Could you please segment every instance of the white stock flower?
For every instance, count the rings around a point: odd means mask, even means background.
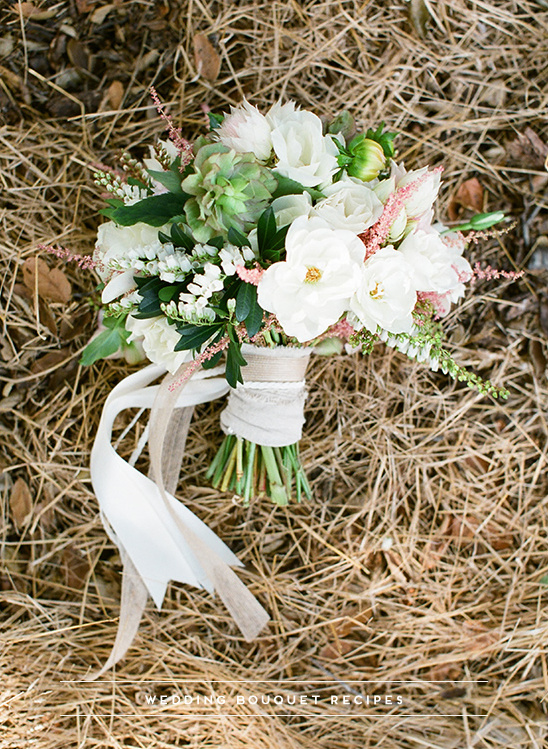
[[[349,300],[356,289],[364,254],[364,244],[351,232],[344,230],[335,230],[318,217],[309,218],[301,217],[292,222],[286,238],[286,260],[272,265],[264,273],[258,287],[258,301],[262,308],[275,314],[286,334],[304,342],[314,339],[335,323],[348,308]]]
[[[364,231],[377,221],[383,210],[383,205],[372,189],[360,179],[349,177],[331,185],[323,190],[326,197],[318,202],[314,208],[314,214],[327,221],[333,228],[346,229],[358,234]]]
[[[272,202],[271,207],[273,208],[277,227],[279,228],[290,224],[298,218],[302,216],[310,216],[312,209],[312,201],[309,193],[304,192],[301,194],[291,194],[277,198]]]
[[[126,260],[130,258],[143,257],[151,259],[156,257],[162,246],[158,238],[158,231],[165,231],[166,227],[153,227],[140,222],[131,226],[118,226],[112,221],[99,225],[94,255],[94,259],[98,264],[97,271],[103,281],[107,281],[113,273],[113,268],[117,262]]]
[[[402,255],[390,245],[379,250],[362,265],[357,291],[350,301],[350,311],[349,322],[357,329],[364,327],[375,333],[378,326],[393,333],[411,332],[413,325],[412,312],[418,299],[411,277],[411,271]]]
[[[245,265],[245,262],[255,258],[255,252],[249,247],[244,247],[240,248],[229,244],[222,248],[219,252],[219,256],[221,260],[221,266],[224,273],[228,276],[234,275],[237,267]]]
[[[190,351],[175,352],[174,348],[180,339],[180,335],[176,331],[174,326],[169,324],[164,316],[146,319],[138,319],[129,315],[126,321],[126,327],[131,334],[128,340],[137,342],[141,344],[146,355],[151,362],[165,367],[171,374],[175,374],[181,365],[189,361],[192,356]]]
[[[279,103],[273,106],[265,117],[272,129],[271,134],[272,145],[277,158],[275,170],[284,176],[294,180],[307,187],[329,184],[333,175],[338,169],[337,157],[339,153],[331,135],[323,136],[322,123],[319,117],[312,112],[296,109],[293,101],[283,105]]]
[[[459,285],[471,276],[472,270],[468,262],[462,255],[463,247],[462,243],[445,242],[436,231],[430,231],[418,230],[407,236],[401,244],[398,251],[403,255],[411,269],[413,282],[417,291],[441,294],[460,291]]]
[[[222,124],[215,130],[215,134],[222,144],[239,153],[252,152],[259,161],[266,161],[269,157],[272,149],[271,134],[271,128],[265,116],[261,114],[257,108],[245,100],[239,107],[231,107],[231,114],[226,116]]]

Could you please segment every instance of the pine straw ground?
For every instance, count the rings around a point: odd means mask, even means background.
[[[221,110],[246,94],[264,106],[283,96],[330,115],[347,106],[363,126],[383,119],[400,132],[399,153],[411,165],[444,163],[447,167],[439,215],[446,218],[447,202],[466,178],[480,179],[487,209],[505,209],[518,223],[511,233],[470,249],[473,257],[502,268],[525,267],[548,229],[543,161],[514,140],[527,126],[546,142],[547,3],[528,0],[429,2],[433,14],[424,27],[410,22],[409,12],[420,15],[420,3],[284,0],[117,2],[98,17],[103,0],[34,2],[45,15],[30,17],[28,2],[19,11],[11,0],[0,10],[2,235],[2,464],[3,517],[1,747],[210,747],[230,749],[541,747],[546,733],[547,660],[546,409],[547,270],[530,271],[519,284],[480,284],[447,322],[452,346],[460,360],[511,391],[506,403],[484,398],[379,347],[368,360],[354,355],[313,361],[302,454],[313,483],[314,501],[284,511],[259,501],[246,508],[208,488],[202,473],[220,440],[217,403],[201,408],[193,425],[179,496],[237,551],[247,568],[240,575],[272,615],[272,622],[254,644],[245,643],[222,606],[207,594],[173,585],[161,614],[149,605],[134,646],[114,673],[92,685],[79,680],[105,660],[115,636],[120,593],[119,560],[101,525],[87,470],[91,443],[105,397],[129,368],[112,360],[82,371],[77,357],[94,329],[95,281],[88,272],[65,268],[73,287],[69,304],[40,302],[24,284],[21,267],[41,242],[58,242],[74,251],[91,251],[100,200],[87,167],[90,162],[113,164],[116,150],[129,145],[138,156],[161,128],[146,91],[153,81],[189,138],[203,126],[202,103]],[[197,32],[212,34],[221,59],[221,74],[213,83],[197,75],[191,42]],[[237,705],[236,696],[292,693],[322,695],[306,707]],[[358,694],[402,695],[403,707],[344,706],[341,698]],[[195,697],[193,705],[147,706],[147,694]],[[196,697],[213,694],[225,698],[225,705],[196,705]],[[122,440],[121,451],[128,456],[143,426]],[[50,268],[64,268],[63,262],[47,257]]]

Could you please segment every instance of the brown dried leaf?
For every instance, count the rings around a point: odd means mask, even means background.
[[[545,297],[540,303],[539,313],[540,325],[546,337],[548,337],[548,298]]]
[[[449,543],[449,539],[446,538],[447,534],[450,529],[452,520],[450,516],[446,515],[441,525],[436,533],[437,537],[430,540],[425,548],[424,553],[423,567],[428,570],[434,569],[438,564]]]
[[[430,13],[424,0],[410,0],[409,9],[409,18],[415,30],[420,38],[424,38],[426,35],[426,29],[427,23],[430,17]]]
[[[55,319],[51,309],[48,304],[45,300],[39,298],[38,305],[39,318],[41,323],[47,328],[53,336],[57,336],[57,327]]]
[[[483,475],[489,470],[491,466],[488,460],[476,454],[471,455],[467,456],[462,461],[465,466],[470,469],[475,473],[479,475]]]
[[[93,9],[96,4],[97,0],[76,0],[76,5],[78,13],[82,14],[87,13]]]
[[[484,206],[484,191],[482,186],[478,179],[474,177],[463,182],[458,189],[456,193],[451,200],[448,209],[448,214],[451,221],[457,220],[459,216],[459,208],[461,207],[472,210],[477,213],[483,212]]]
[[[23,281],[26,287],[33,291],[38,287],[38,295],[45,299],[53,302],[68,303],[72,296],[72,288],[70,283],[64,272],[59,269],[50,269],[45,261],[38,257],[31,257],[26,260],[23,266]]]
[[[196,67],[198,74],[207,80],[212,81],[216,80],[219,75],[221,63],[220,57],[213,45],[206,35],[199,33],[194,36],[193,42],[194,48],[194,55]]]
[[[10,495],[10,504],[11,516],[17,528],[23,527],[28,520],[32,511],[32,499],[30,490],[27,484],[22,478],[18,478],[15,482]]]
[[[67,54],[73,66],[80,69],[89,71],[90,59],[90,55],[88,50],[79,40],[71,38],[67,44]]]
[[[466,622],[463,628],[471,634],[470,638],[466,644],[466,648],[469,652],[476,653],[482,653],[490,648],[500,640],[501,634],[499,630],[494,629],[490,629],[480,622]]]
[[[536,379],[540,380],[546,374],[547,360],[541,342],[535,339],[529,340],[528,351],[529,357],[533,365],[533,368]]]
[[[110,106],[113,110],[117,110],[120,108],[124,95],[124,87],[120,80],[114,80],[110,85],[108,89],[108,99]]]
[[[63,567],[66,586],[72,589],[82,589],[86,582],[90,570],[90,566],[86,558],[83,557],[78,549],[73,545],[68,545],[63,552]]]
[[[64,341],[70,341],[82,334],[85,330],[91,321],[93,314],[89,308],[84,308],[86,309],[76,311],[70,318],[62,320],[60,324],[59,336]]]
[[[57,14],[57,9],[43,10],[36,7],[32,2],[18,2],[13,8],[15,12],[20,13],[23,18],[31,18],[35,21],[46,20],[53,17]]]
[[[356,647],[356,643],[348,640],[337,640],[333,643],[329,643],[322,648],[319,654],[321,658],[332,660],[335,660],[345,655],[350,652]]]
[[[112,10],[116,7],[114,4],[107,4],[107,5],[97,8],[91,16],[90,19],[91,23],[98,25],[103,23],[110,12]]]
[[[370,607],[363,610],[355,608],[345,613],[341,614],[345,617],[345,620],[337,625],[336,630],[338,637],[345,638],[355,630],[360,628],[360,625],[365,623],[370,620],[372,616],[372,611]]]
[[[481,520],[473,516],[468,515],[465,519],[454,517],[451,525],[450,534],[454,539],[464,543],[471,543],[475,541],[488,543],[493,549],[499,551],[514,547],[514,539],[513,535],[510,531],[503,529],[497,524],[493,522],[489,522],[483,526],[478,535],[478,530],[482,524]]]
[[[68,355],[68,350],[52,351],[40,357],[34,361],[30,369],[33,374],[38,374],[44,372],[53,368],[65,361]]]
[[[541,169],[546,166],[548,159],[548,145],[544,143],[538,135],[528,126],[523,133],[519,133],[516,138],[507,145],[506,149],[507,155],[510,161],[518,164],[522,167],[528,167],[534,169]]]

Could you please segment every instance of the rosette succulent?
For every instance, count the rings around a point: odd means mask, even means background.
[[[252,153],[239,154],[219,143],[200,147],[193,162],[194,172],[183,179],[182,188],[190,196],[185,205],[185,212],[188,224],[196,240],[206,242],[217,233],[226,234],[229,228],[233,227],[243,233],[247,233],[256,226],[259,217],[266,208],[278,183],[271,171],[259,164]]]

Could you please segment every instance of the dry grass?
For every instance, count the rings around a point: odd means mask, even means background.
[[[369,360],[344,356],[313,361],[303,456],[313,481],[315,501],[284,511],[263,503],[244,508],[208,488],[201,474],[220,439],[215,404],[201,408],[193,426],[179,496],[226,540],[247,565],[241,576],[271,613],[273,621],[254,645],[245,643],[223,609],[206,594],[173,585],[162,614],[149,607],[132,650],[109,678],[89,685],[78,680],[105,660],[117,628],[120,561],[102,529],[86,469],[101,403],[128,368],[110,360],[83,372],[76,361],[95,324],[88,311],[94,284],[90,274],[69,268],[74,301],[46,306],[21,287],[21,266],[41,242],[57,242],[84,253],[92,247],[100,202],[85,165],[92,161],[112,163],[117,148],[130,145],[138,155],[160,129],[146,92],[153,81],[190,138],[203,125],[202,104],[225,109],[245,94],[264,106],[282,95],[329,115],[347,106],[363,125],[383,119],[406,134],[399,141],[401,155],[411,164],[442,163],[447,167],[440,215],[461,181],[476,175],[485,187],[487,209],[506,209],[519,223],[511,234],[472,251],[500,268],[526,265],[535,239],[548,231],[542,169],[506,159],[505,145],[527,126],[548,141],[546,71],[548,16],[543,1],[428,2],[434,16],[422,38],[409,22],[407,2],[203,0],[119,4],[101,25],[90,23],[89,13],[64,0],[34,4],[56,10],[53,18],[21,21],[11,3],[0,10],[3,31],[16,45],[4,60],[0,100],[6,121],[0,131],[3,392],[0,402],[3,515],[1,748],[119,747],[194,747],[276,749],[543,747],[548,695],[546,587],[540,580],[548,573],[547,507],[546,336],[538,317],[546,298],[546,272],[530,273],[520,285],[483,285],[448,322],[459,359],[511,390],[507,403],[482,398],[389,352],[377,350]],[[61,24],[69,25],[95,58],[91,72],[62,89],[70,63],[61,53],[54,75],[42,63],[60,45]],[[197,31],[216,34],[222,60],[221,76],[213,84],[196,78],[191,41]],[[291,693],[292,687],[323,699],[305,708],[235,705],[235,695]],[[357,694],[402,694],[404,708],[330,706],[327,695]],[[226,705],[147,706],[146,695],[211,693],[226,697]],[[32,514],[17,525],[10,504],[19,478],[29,486]],[[121,80],[125,93],[119,111],[111,111],[106,93],[112,80]],[[128,454],[139,437],[133,433],[121,446]]]

